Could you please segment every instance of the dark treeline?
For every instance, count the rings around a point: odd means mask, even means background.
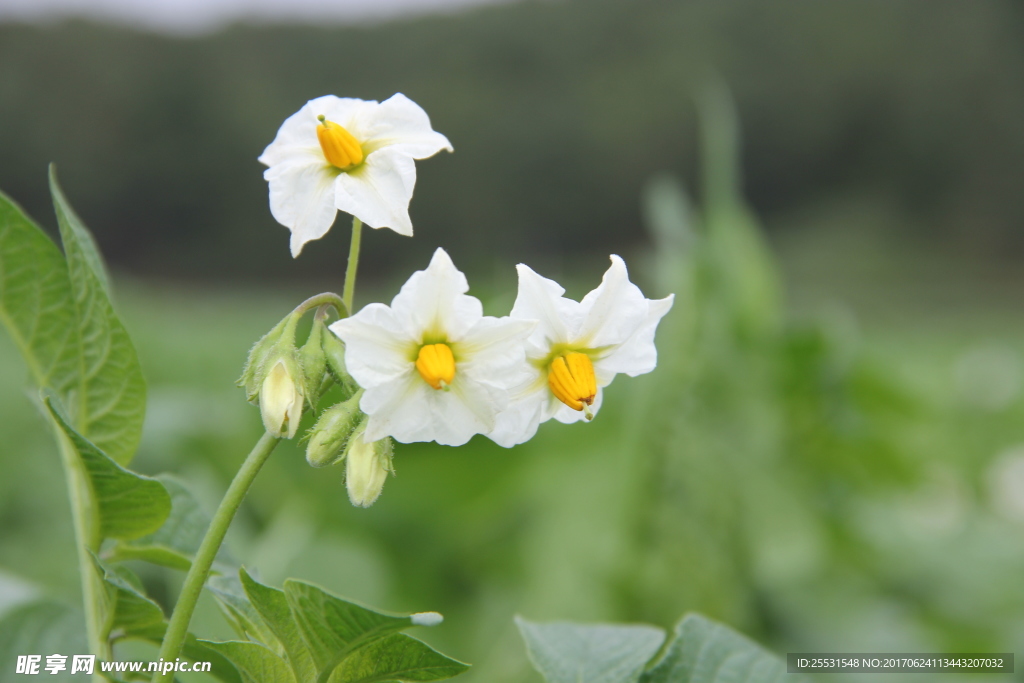
[[[182,39],[84,23],[0,26],[0,187],[49,225],[45,164],[56,161],[67,193],[94,230],[115,268],[173,278],[336,277],[347,242],[344,218],[323,244],[311,243],[297,265],[287,256],[287,231],[272,220],[257,157],[285,117],[321,93],[381,100],[400,90],[422,105],[457,151],[422,163],[411,213],[418,237],[412,241],[381,230],[368,239],[367,268],[386,277],[425,264],[428,253],[441,244],[472,272],[524,259],[554,268],[584,254],[602,271],[608,251],[629,252],[642,242],[638,193],[648,177],[666,171],[697,178],[693,98],[702,83],[720,76],[736,94],[745,132],[744,170],[748,195],[770,225],[781,226],[793,210],[843,193],[883,196],[908,217],[907,234],[984,254],[1009,254],[1024,242],[1024,9],[1013,1],[713,2],[570,0],[491,7],[460,14],[360,27],[238,26],[208,37]]]

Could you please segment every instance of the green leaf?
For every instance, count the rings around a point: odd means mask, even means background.
[[[641,683],[774,683],[784,681],[798,683],[800,679],[787,674],[785,662],[747,638],[727,627],[697,614],[688,614],[678,623],[663,655],[641,679]]]
[[[110,556],[111,561],[138,559],[184,571],[188,570],[211,520],[182,481],[171,475],[159,475],[156,479],[163,485],[170,497],[171,510],[162,526],[155,532],[128,542],[117,543]]]
[[[0,683],[18,683],[26,680],[23,674],[15,674],[18,655],[38,654],[44,657],[41,661],[40,672],[47,680],[62,681],[72,681],[81,679],[81,675],[70,676],[70,658],[68,662],[68,670],[55,676],[47,673],[43,668],[46,664],[45,655],[56,653],[71,655],[88,653],[88,645],[86,641],[84,618],[80,612],[65,605],[47,600],[41,600],[20,606],[7,613],[0,621]]]
[[[341,599],[313,585],[292,579],[284,582],[284,592],[295,622],[321,676],[331,671],[346,657],[356,650],[374,641],[413,625],[411,617],[381,613]]]
[[[88,438],[117,462],[127,464],[135,453],[140,439],[145,410],[145,384],[134,346],[110,303],[106,275],[92,236],[71,208],[58,185],[55,172],[51,165],[50,174],[51,190],[65,252],[79,339],[78,360],[74,394],[61,397],[71,412],[76,430]]]
[[[290,608],[288,600],[283,591],[263,585],[251,578],[244,568],[239,571],[240,580],[251,604],[274,635],[283,648],[289,663],[297,679],[301,681],[313,681],[316,677],[317,671],[311,655],[304,642]]]
[[[646,664],[656,653],[665,639],[665,632],[658,628],[642,625],[595,624],[589,625],[563,622],[537,623],[516,617],[516,624],[525,642],[530,660],[548,683],[636,683]]]
[[[329,679],[329,683],[371,683],[381,681],[432,681],[450,678],[466,671],[469,665],[447,657],[420,641],[404,634],[393,634],[361,647],[341,662]]]
[[[171,510],[171,498],[160,481],[127,470],[110,458],[96,446],[72,428],[56,403],[52,393],[46,393],[43,400],[53,418],[80,457],[87,473],[98,515],[99,531],[102,537],[129,539],[139,537],[156,530],[161,526]]]
[[[61,252],[39,227],[32,222],[12,200],[0,193],[0,319],[26,362],[33,381],[37,386],[51,388],[65,401],[77,385],[77,379],[80,339],[67,268]]]
[[[157,604],[146,596],[137,577],[124,567],[111,567],[96,560],[97,567],[102,574],[107,597],[104,631],[112,640],[144,634],[154,627],[162,627],[165,621],[163,612]]]
[[[227,642],[218,642],[199,640],[199,644],[221,655],[231,662],[240,674],[244,683],[296,683],[296,680],[286,662],[279,656],[259,643],[231,641]]]
[[[209,674],[226,683],[242,683],[242,677],[233,663],[219,652],[208,647],[206,642],[198,640],[192,633],[188,633],[182,649],[182,657],[193,662],[210,662],[211,666]],[[132,634],[133,637],[148,641],[158,646],[162,643],[166,628],[166,623]]]
[[[238,576],[232,575],[212,576],[207,582],[206,588],[216,599],[225,617],[239,636],[268,646],[278,654],[284,656],[285,650],[274,633],[267,625],[247,596]]]

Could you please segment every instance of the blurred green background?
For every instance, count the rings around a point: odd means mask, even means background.
[[[387,301],[438,245],[448,249],[491,315],[506,314],[515,293],[514,263],[525,261],[578,298],[597,285],[609,252],[622,253],[647,296],[678,295],[659,333],[660,364],[650,376],[617,379],[593,424],[546,424],[530,443],[507,451],[480,437],[458,450],[427,443],[398,446],[395,476],[369,511],[349,506],[338,470],[312,470],[291,443],[276,451],[229,535],[232,554],[272,584],[294,575],[384,609],[444,612],[446,625],[418,635],[475,666],[464,681],[533,681],[510,618],[647,621],[665,627],[690,608],[727,622],[778,651],[1013,651],[1024,637],[1024,322],[1020,302],[1024,275],[1024,6],[1009,1],[733,2],[569,0],[521,3],[366,27],[238,26],[208,36],[177,38],[79,22],[40,26],[0,24],[0,187],[46,226],[53,226],[44,168],[55,161],[68,196],[95,233],[116,274],[118,306],[137,344],[150,387],[149,414],[137,470],[178,472],[212,508],[261,428],[258,413],[234,386],[249,346],[299,301],[322,288],[339,290],[349,230],[345,219],[294,262],[287,253],[287,231],[270,217],[258,156],[285,117],[321,93],[381,99],[401,90],[423,106],[457,151],[421,163],[411,211],[417,237],[368,232],[357,301]],[[56,451],[25,393],[24,369],[7,336],[0,335],[0,608],[36,589],[76,600],[72,535]],[[143,576],[155,595],[167,602],[182,577],[150,569]],[[198,615],[200,633],[230,635],[211,603]]]

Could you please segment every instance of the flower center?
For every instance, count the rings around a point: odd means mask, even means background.
[[[364,156],[359,142],[345,128],[334,122],[326,120],[325,115],[321,115],[317,117],[320,122],[316,129],[318,140],[326,160],[335,167],[343,169],[362,163]]]
[[[421,376],[431,387],[437,390],[443,389],[447,390],[456,374],[455,361],[450,347],[446,343],[426,344],[420,349],[415,365]]]
[[[577,352],[571,352],[556,357],[551,363],[548,374],[548,384],[555,397],[568,406],[578,411],[584,411],[588,419],[592,419],[592,414],[589,409],[595,397],[597,389],[593,365],[588,355]]]

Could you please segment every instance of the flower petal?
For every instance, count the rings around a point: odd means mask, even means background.
[[[535,435],[541,422],[545,419],[544,414],[550,393],[541,373],[533,368],[532,377],[520,384],[518,388],[511,391],[508,407],[497,414],[494,429],[485,435],[501,446],[508,448],[527,441]]]
[[[415,272],[403,286],[391,303],[397,319],[406,320],[406,328],[421,344],[426,337],[441,341],[459,341],[483,317],[482,305],[478,299],[465,294],[469,287],[465,275],[457,269],[446,252],[439,247],[435,252],[427,269]]]
[[[409,336],[404,326],[396,318],[392,310],[383,304],[375,303],[365,307],[356,315],[339,320],[330,325],[329,329],[346,344],[346,368],[355,381],[364,389],[369,389],[405,376],[414,370],[414,362],[411,356],[417,345]]]
[[[581,319],[578,303],[562,297],[565,290],[556,282],[541,276],[524,264],[518,264],[517,269],[519,277],[519,285],[517,297],[510,314],[514,319],[537,320],[538,324],[529,338],[529,342],[544,350],[541,356],[546,355],[548,349],[552,344],[568,342],[570,338],[570,330],[578,326]]]
[[[416,179],[416,170],[413,158],[395,149],[381,149],[368,155],[363,164],[350,171],[339,173],[334,202],[337,208],[358,218],[372,228],[389,228],[402,235],[411,236],[413,231],[408,209]]]
[[[328,232],[336,216],[334,189],[336,172],[323,161],[308,160],[299,162],[275,165],[265,171],[264,176],[269,184],[271,212],[276,220],[291,230],[290,246],[293,257],[298,256],[306,242],[320,238]]]
[[[597,348],[621,344],[627,340],[644,321],[647,311],[647,300],[638,287],[630,282],[624,262],[616,255],[611,255],[612,264],[603,276],[601,284],[586,295],[579,304],[583,318],[574,335],[574,340],[590,348]]]
[[[663,299],[647,301],[648,309],[644,320],[627,340],[606,354],[595,359],[594,366],[599,377],[623,373],[632,377],[652,371],[657,366],[657,351],[654,341],[655,333],[659,323],[672,307],[674,300],[674,294]]]
[[[426,112],[403,94],[397,93],[371,110],[360,113],[358,128],[365,147],[371,152],[387,147],[417,159],[428,158],[443,150],[453,151],[451,144],[445,136],[433,130]]]

